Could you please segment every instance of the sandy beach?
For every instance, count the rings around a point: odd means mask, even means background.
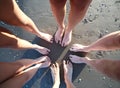
[[[73,38],[72,42],[75,43],[79,43],[85,45],[87,45],[95,41],[105,35],[115,31],[120,31],[120,0],[93,0],[84,18],[74,29],[73,34]],[[22,10],[24,12],[33,20],[41,32],[42,31],[48,33],[52,35],[56,32],[57,26],[56,20],[52,14],[49,2],[49,0],[17,0],[17,2]],[[73,82],[76,87],[77,88],[120,88],[120,83],[104,75],[92,68],[86,65],[85,66]],[[0,48],[0,61],[4,61],[8,62],[9,61],[13,61],[18,60],[22,58],[29,58],[34,59],[40,56],[37,52],[30,50],[17,50],[2,48]],[[50,72],[50,70],[49,69],[45,76],[41,77],[45,70],[46,72],[47,68],[38,71],[33,79],[24,86],[24,88],[51,88],[52,86],[52,80]],[[36,43],[36,36],[18,27],[11,26],[6,24],[2,22],[0,22],[0,26],[6,27],[7,28],[11,31],[17,36],[21,38],[25,39],[33,43]],[[99,59],[104,58],[109,59],[120,60],[120,50],[116,50],[114,51],[104,51],[90,52],[90,54],[88,56],[95,59]],[[68,0],[67,5],[67,12],[66,17],[68,17],[69,7],[69,0]],[[63,86],[62,84],[60,88],[65,88],[64,84]],[[47,74],[47,78],[46,76]]]

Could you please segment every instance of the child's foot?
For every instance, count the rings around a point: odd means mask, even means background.
[[[64,47],[70,44],[72,37],[72,31],[68,32],[65,32],[61,45],[62,46]]]
[[[81,51],[85,52],[89,52],[88,47],[89,46],[85,46],[80,44],[73,44],[71,48],[70,47],[70,51],[78,52]]]
[[[73,68],[72,63],[68,61],[64,62],[66,61],[63,61],[64,74],[64,76],[65,82],[69,82],[68,81],[72,82],[72,78]]]
[[[64,32],[64,28],[60,28],[60,26],[55,34],[55,42],[61,44],[62,38]]]
[[[55,86],[59,86],[60,82],[60,74],[59,73],[60,71],[58,63],[56,63],[52,65],[51,68],[51,72],[53,81]]]

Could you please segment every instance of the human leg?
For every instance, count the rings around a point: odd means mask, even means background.
[[[73,68],[72,63],[68,61],[67,62],[63,61],[64,74],[64,78],[66,85],[67,88],[75,88],[75,87],[72,82],[72,78]]]
[[[76,52],[80,51],[87,52],[101,50],[108,51],[109,50],[113,50],[120,49],[120,40],[119,42],[120,38],[120,31],[116,31],[111,33],[110,33],[106,35],[94,42],[86,46],[85,45],[77,44],[73,44],[71,48],[69,49],[72,51]],[[109,42],[110,41],[112,42]]]
[[[91,59],[87,57],[79,57],[74,55],[70,55],[70,60],[74,63],[84,63],[92,67],[93,68],[94,68],[100,72],[106,75],[111,78],[116,79],[114,80],[119,80],[120,82],[120,73],[119,69],[120,65],[120,60],[105,59]]]
[[[4,82],[0,85],[0,88],[22,88],[22,86],[32,78],[35,74],[39,68],[49,67],[48,66],[50,65],[50,61],[48,60],[49,61],[46,60],[45,62],[41,63],[37,63],[36,65],[26,69],[23,71],[22,71],[11,78]]]
[[[1,41],[0,46],[1,47],[13,48],[18,49],[34,49],[43,54],[47,54],[51,51],[50,50],[44,47],[38,46],[40,45],[30,43],[30,42],[19,38],[14,35],[9,31],[6,29],[2,27],[0,27],[0,43]]]
[[[52,36],[51,35],[40,32],[39,30],[33,21],[20,9],[15,0],[0,0],[0,12],[1,12],[0,16],[0,20],[5,22],[11,25],[18,26],[19,26],[34,34],[35,34],[39,37],[46,40],[46,41],[51,42],[52,42]]]
[[[86,12],[88,8],[90,3],[92,0],[70,0],[71,9],[70,12],[68,19],[68,24],[65,31],[64,37],[62,42],[62,46],[66,46],[67,45],[71,42],[72,32],[73,28],[82,20],[85,15]]]
[[[56,33],[55,34],[55,40],[57,44],[58,42],[61,43],[63,34],[64,32],[65,27],[64,23],[64,19],[66,7],[65,5],[67,0],[50,0],[51,8],[53,12],[53,16],[54,15],[56,20],[58,24],[58,29]]]
[[[52,65],[51,68],[51,72],[53,80],[54,83],[52,88],[59,88],[60,82],[60,71],[58,63],[56,63]]]
[[[0,83],[6,80],[20,72],[29,67],[33,65],[33,64],[37,64],[45,62],[49,62],[49,63],[46,64],[50,65],[50,60],[49,57],[45,56],[44,56],[39,58],[32,60],[34,59],[24,59],[18,60],[14,62],[0,62],[0,72],[1,70],[0,75]]]
[[[33,60],[34,59],[24,59],[18,60],[14,63],[18,63],[22,65],[24,67],[20,69],[16,72],[21,72],[22,70],[27,68],[35,64],[40,64],[45,63],[43,65],[46,64],[47,65],[48,64],[49,66],[51,62],[49,57],[47,56],[44,56],[37,58]],[[47,64],[46,63],[43,62],[47,62]],[[41,66],[43,67],[45,66]]]

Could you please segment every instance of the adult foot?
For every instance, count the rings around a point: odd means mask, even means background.
[[[64,35],[64,28],[61,28],[59,27],[55,34],[55,42],[61,44],[63,33]]]
[[[59,74],[60,71],[58,63],[56,63],[51,66],[51,71],[52,77],[54,84],[55,86],[55,84],[59,86],[60,82],[60,72]]]
[[[25,59],[17,60],[15,63],[21,66],[20,67],[16,72],[17,73],[21,72],[22,71],[27,68],[28,68],[33,65],[35,64],[35,67],[39,68],[48,67],[51,63],[50,58],[48,56],[44,56],[39,58],[32,60],[34,59]]]
[[[70,55],[69,58],[73,63],[85,63],[85,57],[81,57],[74,55]]]
[[[72,31],[68,32],[65,32],[61,45],[62,46],[64,47],[70,44],[72,37]]]
[[[49,57],[48,56],[45,56],[41,57],[37,59],[36,60],[34,64],[38,65],[41,69],[42,68],[50,66],[51,62]]]
[[[44,47],[40,46],[36,44],[34,44],[34,46],[35,50],[36,50],[40,53],[45,55],[49,53],[50,51],[50,50]]]
[[[39,37],[51,43],[53,43],[53,36],[49,34],[41,32],[40,31],[40,36]]]
[[[64,74],[65,83],[66,82],[71,81],[72,83],[72,78],[73,68],[72,63],[68,61],[64,62],[66,61],[63,61]]]
[[[70,51],[79,52],[80,51],[87,52],[91,51],[88,49],[88,46],[86,46],[79,44],[73,44],[71,48],[70,47]]]

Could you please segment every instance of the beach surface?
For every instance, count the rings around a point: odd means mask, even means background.
[[[74,28],[73,33],[73,38],[72,43],[77,43],[85,45],[91,44],[93,42],[105,35],[115,31],[120,31],[120,0],[93,0],[83,20]],[[55,19],[53,15],[52,14],[50,7],[49,0],[17,0],[18,5],[19,5],[23,12],[25,12],[35,23],[39,29],[41,31],[54,35],[57,29],[57,24]],[[104,75],[92,68],[86,65],[79,65],[80,67],[80,71],[79,73],[75,70],[73,75],[78,74],[74,77],[73,81],[74,85],[78,88],[120,88],[120,83]],[[15,50],[7,48],[0,48],[0,61],[6,61],[6,62],[18,60],[23,58],[27,58],[34,59],[41,56],[42,55],[33,50]],[[39,70],[36,74],[24,87],[25,88],[51,88],[53,84],[50,72],[51,71],[47,68],[43,69],[39,69]],[[17,36],[21,38],[25,39],[33,43],[42,44],[38,41],[43,41],[41,40],[40,40],[34,35],[18,27],[8,25],[2,22],[0,22],[0,26],[1,26],[5,27],[11,31]],[[99,59],[104,58],[109,59],[120,60],[120,50],[116,50],[112,51],[102,51],[90,52],[88,56],[95,59]],[[55,44],[56,49],[54,52],[60,49],[61,49],[60,53],[65,50]],[[67,5],[67,14],[66,19],[67,19],[69,11],[70,6],[69,5],[69,0],[68,0]],[[61,88],[65,88],[65,87],[64,83],[61,83]]]

